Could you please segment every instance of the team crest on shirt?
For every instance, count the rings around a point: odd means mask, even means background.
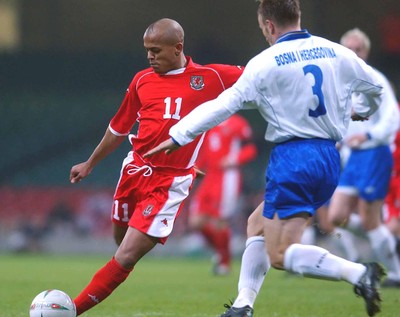
[[[154,205],[149,204],[143,211],[143,213],[142,211],[143,216],[147,216],[150,215],[150,214],[152,211],[154,207]]]
[[[162,219],[164,220],[161,220],[161,224],[162,222],[167,228],[168,226],[168,222],[166,218]]]
[[[204,88],[204,81],[203,76],[199,75],[195,76],[191,76],[190,85],[192,89],[196,90],[200,90]]]

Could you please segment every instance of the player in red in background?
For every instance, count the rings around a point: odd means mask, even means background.
[[[242,69],[236,66],[222,65],[212,65],[202,66],[195,63],[183,53],[184,41],[184,31],[176,21],[169,19],[161,19],[150,25],[144,33],[144,43],[150,67],[137,73],[130,84],[120,108],[111,121],[102,140],[87,161],[71,167],[70,180],[74,184],[90,174],[95,165],[119,146],[128,134],[133,149],[124,161],[114,198],[112,213],[115,240],[119,246],[113,258],[94,275],[90,283],[74,300],[79,315],[96,305],[110,295],[129,275],[138,261],[159,243],[164,244],[171,232],[176,218],[180,212],[184,200],[189,194],[195,175],[194,165],[203,137],[199,136],[196,141],[172,155],[161,153],[146,160],[142,155],[161,142],[169,138],[169,128],[201,103],[216,97],[224,90],[232,85],[241,75]],[[136,121],[138,124],[138,131],[136,135],[129,135]]]
[[[384,218],[386,224],[388,228],[391,232],[396,238],[396,246],[397,256],[400,256],[400,131],[398,131],[394,142],[393,161],[394,162],[389,186],[389,190],[387,195],[385,199]],[[390,286],[399,287],[400,284],[392,283],[394,284]],[[400,103],[399,106],[400,109]]]
[[[246,119],[236,114],[214,128],[207,133],[196,165],[206,173],[195,193],[191,199],[189,225],[191,229],[200,231],[209,245],[216,252],[213,272],[217,275],[225,275],[230,272],[231,262],[230,242],[231,236],[230,221],[232,217],[240,208],[240,196],[242,185],[242,174],[241,167],[245,164],[254,159],[258,151],[252,140],[252,131]]]

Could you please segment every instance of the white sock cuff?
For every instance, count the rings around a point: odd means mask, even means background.
[[[393,236],[385,225],[381,224],[376,228],[367,232],[367,235],[371,242],[375,240],[381,239],[381,237],[391,237]]]
[[[377,248],[377,249],[381,248],[382,243],[389,243],[389,249],[394,251],[396,245],[396,241],[394,236],[393,235],[389,230],[386,225],[382,224],[376,228],[367,232],[367,235],[373,248]]]
[[[284,269],[291,272],[292,270],[292,265],[293,253],[300,247],[301,249],[302,245],[300,244],[295,244],[297,243],[290,245],[286,250],[284,256]]]
[[[248,238],[246,241],[246,249],[251,243],[256,242],[260,242],[264,243],[265,241],[264,237],[262,236],[255,236]]]

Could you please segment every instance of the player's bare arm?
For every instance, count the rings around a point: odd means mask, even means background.
[[[92,154],[87,161],[83,162],[72,167],[70,173],[70,183],[77,183],[90,174],[92,170],[97,164],[99,162],[109,154],[115,150],[122,142],[125,138],[125,136],[119,136],[115,135],[107,128],[103,138]]]
[[[205,176],[206,174],[206,173],[198,168],[198,167],[195,166],[193,167],[196,174],[196,178],[201,178]]]

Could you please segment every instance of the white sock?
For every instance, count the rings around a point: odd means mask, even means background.
[[[362,223],[361,218],[358,213],[351,213],[348,219],[348,221],[346,227],[349,230],[358,235],[365,236],[365,230],[363,227]]]
[[[395,238],[391,233],[386,226],[382,224],[378,227],[372,230],[367,232],[368,237],[373,251],[378,261],[382,263],[387,269],[388,278],[400,280],[400,261],[396,253],[396,242]]]
[[[232,306],[235,307],[243,307],[247,305],[253,307],[255,300],[262,285],[266,274],[270,267],[270,262],[265,248],[264,237],[260,236],[256,236],[254,237],[250,237],[246,242],[246,247],[242,257],[241,267],[238,286],[238,295]]]
[[[308,245],[292,244],[286,251],[284,255],[284,268],[288,271],[310,277],[331,280],[344,280],[352,284],[356,284],[367,269],[364,265],[346,260],[330,253],[326,250],[320,247]]]
[[[357,248],[356,247],[354,234],[349,231],[343,228],[336,227],[334,233],[334,242],[344,253],[344,258],[350,261],[354,262],[358,260],[359,258],[359,253]]]
[[[314,226],[307,226],[304,231],[301,240],[301,244],[310,245],[315,245],[316,243],[316,235]]]

